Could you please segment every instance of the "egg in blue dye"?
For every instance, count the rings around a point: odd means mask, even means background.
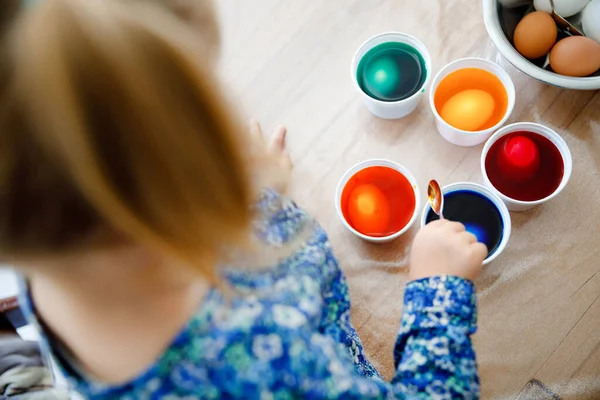
[[[487,244],[488,238],[485,230],[480,226],[476,225],[472,223],[464,223],[466,231],[474,235],[477,239],[477,241],[482,243]]]

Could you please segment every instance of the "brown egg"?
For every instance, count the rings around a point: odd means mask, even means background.
[[[546,12],[533,12],[525,16],[518,24],[514,32],[514,44],[517,51],[525,57],[531,59],[542,57],[548,53],[556,41],[557,35],[557,27],[552,17]]]
[[[589,38],[580,36],[572,36],[561,40],[553,47],[550,53],[550,65],[555,72],[564,75],[576,77],[584,77],[592,74],[600,68],[600,44]]]

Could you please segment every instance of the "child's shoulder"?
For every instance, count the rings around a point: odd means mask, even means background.
[[[271,189],[264,189],[261,193],[258,201],[255,205],[256,216],[253,223],[253,229],[254,233],[264,244],[277,247],[287,245],[296,240],[301,235],[307,224],[314,223],[313,219],[307,212],[302,209],[292,200]]]
[[[315,285],[322,287],[339,275],[339,268],[326,233],[318,223],[292,200],[271,190],[264,190],[255,206],[256,215],[253,224],[253,232],[258,246],[249,254],[243,253],[232,257],[233,262],[222,267],[221,271],[228,282],[244,294],[250,291],[263,290],[273,294],[285,289],[289,292],[303,285]]]

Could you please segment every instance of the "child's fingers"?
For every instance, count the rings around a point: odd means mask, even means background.
[[[283,151],[281,154],[281,159],[282,167],[287,169],[291,169],[293,165],[293,164],[290,157],[288,152],[284,150]]]
[[[464,239],[467,244],[473,244],[477,242],[477,237],[473,234],[469,232],[465,231],[463,232],[460,233],[460,234]]]
[[[279,159],[281,166],[285,168],[291,168],[292,164],[291,159],[285,148],[286,146],[286,138],[287,130],[284,126],[280,125],[275,130],[270,138],[266,147],[268,152]],[[253,119],[250,122],[250,129],[251,133],[258,141],[264,145],[265,140],[261,125],[257,120]]]
[[[270,142],[269,151],[273,154],[279,157],[281,166],[286,169],[291,169],[292,165],[292,162],[288,152],[287,153],[286,147],[287,129],[283,126],[279,125],[276,129],[272,137]]]
[[[465,231],[465,227],[462,223],[454,221],[450,221],[445,219],[441,219],[438,221],[442,221],[441,223],[448,229],[452,231],[452,232],[461,233]]]
[[[488,254],[488,250],[485,244],[478,242],[475,243],[471,245],[474,259],[478,262],[483,262],[487,256]]]
[[[250,120],[250,131],[251,135],[261,143],[264,143],[264,137],[260,123],[255,119],[254,118]]]
[[[269,143],[268,149],[271,153],[276,154],[281,154],[285,152],[286,137],[287,131],[285,127],[281,125],[277,127],[272,136]]]

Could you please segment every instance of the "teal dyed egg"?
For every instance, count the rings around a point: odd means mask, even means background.
[[[390,102],[406,99],[419,91],[426,79],[427,71],[424,59],[416,49],[406,43],[394,42],[386,42],[376,46],[368,51],[361,59],[357,67],[356,77],[359,87],[369,96],[378,100]]]
[[[400,72],[397,65],[391,57],[387,57],[374,57],[368,65],[366,65],[364,72],[364,84],[366,89],[374,96],[380,98],[386,98],[392,95],[396,90],[400,83]]]

